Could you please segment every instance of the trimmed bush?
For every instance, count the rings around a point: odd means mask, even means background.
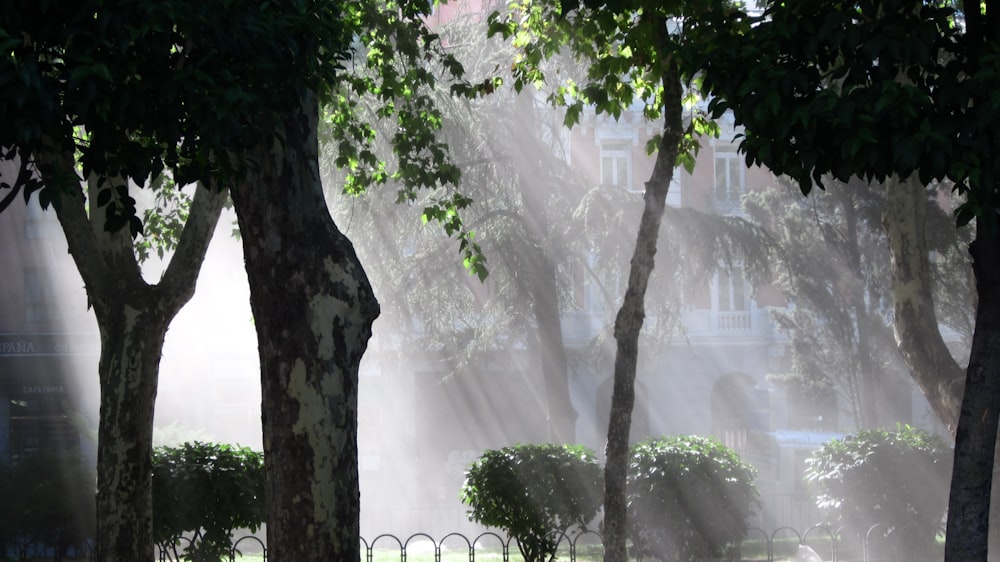
[[[0,546],[5,546],[8,541],[18,536],[40,540],[64,553],[68,547],[81,544],[95,534],[95,512],[96,474],[94,468],[78,455],[37,453],[24,457],[15,466],[0,465]]]
[[[583,529],[596,515],[601,504],[603,486],[602,471],[592,451],[582,446],[540,445],[519,445],[496,450],[486,450],[466,473],[466,480],[461,492],[461,500],[470,506],[469,519],[484,525],[501,529],[515,539],[526,562],[541,562],[553,559],[560,540],[572,529]]]
[[[862,537],[873,524],[885,525],[890,535],[895,534],[897,539],[889,543],[902,548],[898,555],[907,560],[940,559],[940,550],[935,545],[936,534],[943,530],[944,518],[948,500],[952,455],[951,449],[940,437],[903,424],[894,431],[862,431],[828,442],[807,460],[806,479],[817,489],[816,504],[828,512],[831,522],[844,525]]]
[[[694,436],[675,436],[647,440],[634,445],[631,452],[627,488],[629,508],[628,525],[635,556],[665,560],[699,560],[721,557],[727,546],[740,542],[749,527],[749,520],[758,504],[754,468],[740,460],[737,454],[714,439]]]
[[[189,442],[176,447],[159,447],[154,450],[153,475],[154,540],[164,548],[179,544],[182,535],[189,537],[191,542],[184,551],[183,559],[195,562],[212,562],[229,559],[233,530],[245,528],[256,531],[265,520],[265,479],[263,455],[244,447],[198,442]]]

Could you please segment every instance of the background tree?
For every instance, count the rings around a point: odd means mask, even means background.
[[[375,292],[383,296],[382,326],[393,325],[406,338],[416,338],[407,347],[419,350],[440,350],[449,376],[480,365],[484,356],[505,354],[523,346],[529,350],[543,399],[539,405],[548,421],[548,438],[554,442],[574,442],[576,413],[569,396],[568,370],[559,312],[569,293],[564,272],[568,267],[565,210],[575,204],[574,174],[555,147],[545,141],[548,113],[536,107],[530,95],[497,90],[476,101],[453,97],[444,84],[433,91],[442,112],[442,139],[448,143],[453,162],[462,169],[462,193],[477,202],[462,212],[466,223],[476,226],[477,242],[490,260],[490,280],[484,285],[473,283],[452,256],[453,241],[439,232],[429,231],[405,216],[413,211],[396,203],[397,195],[388,190],[358,199],[335,199],[333,213],[350,228],[380,233],[357,240],[358,251],[372,275]],[[438,29],[470,76],[491,77],[509,54],[500,41],[484,41],[484,22],[470,18],[453,21]],[[394,129],[396,123],[378,117],[380,104],[369,95],[358,106],[382,134]],[[332,164],[336,157],[332,150],[324,154],[327,187],[338,188],[345,182]],[[433,197],[427,193],[414,203],[419,208]]]
[[[749,520],[758,505],[758,494],[754,483],[755,469],[742,461],[735,452],[713,439],[695,436],[675,436],[644,440],[632,447],[629,464],[628,499],[630,517],[628,526],[635,556],[661,559],[696,560],[714,559],[723,556],[725,548],[740,542],[749,527]]]
[[[236,529],[248,529],[253,533],[264,523],[266,510],[264,489],[265,480],[263,455],[248,448],[228,445],[197,442],[187,442],[175,447],[159,447],[154,450],[152,486],[154,521],[154,539],[162,551],[176,553],[176,545],[187,543],[182,555],[185,560],[196,562],[215,562],[228,559],[232,549],[232,535]]]
[[[888,244],[880,221],[886,194],[855,182],[850,186],[832,182],[834,188],[803,198],[797,187],[780,178],[774,188],[748,193],[742,201],[750,220],[769,232],[778,250],[775,254],[781,263],[774,283],[794,299],[794,308],[772,312],[772,317],[791,340],[792,372],[772,376],[771,380],[787,385],[828,419],[835,412],[827,411],[838,394],[850,408],[855,428],[878,428],[880,420],[892,419],[891,407],[901,373],[908,373],[893,342]],[[954,289],[967,283],[972,271],[952,259],[960,253],[957,232],[932,191],[927,202],[928,228],[937,233],[929,239],[938,258],[932,265],[935,281],[934,301],[943,323],[951,326],[966,341],[971,340],[971,293]],[[823,398],[813,405],[813,398]]]
[[[832,522],[847,526],[850,531],[862,538],[873,525],[886,526],[896,546],[895,556],[899,559],[914,560],[940,560],[941,554],[936,544],[936,536],[943,528],[950,471],[951,449],[940,437],[908,426],[898,426],[895,431],[875,430],[861,431],[828,442],[807,459],[805,478],[817,487],[817,505],[827,511]]]
[[[711,106],[718,114],[730,108],[747,133],[741,146],[750,161],[795,178],[806,193],[827,174],[845,182],[856,176],[886,184],[887,198],[884,219],[893,266],[894,324],[898,345],[905,361],[942,421],[956,432],[956,447],[949,514],[947,560],[986,560],[988,512],[1000,399],[1000,379],[996,374],[1000,336],[995,321],[1000,303],[1000,246],[996,233],[996,101],[984,93],[994,91],[997,74],[995,53],[1000,42],[996,2],[979,2],[961,13],[965,25],[957,25],[953,9],[934,3],[896,0],[882,2],[769,4],[762,19],[752,21],[722,9],[710,22],[708,39],[717,47],[701,65],[706,87],[717,95]],[[925,225],[927,184],[948,179],[965,200],[956,212],[960,226],[976,218],[976,239],[969,245],[976,279],[977,300],[975,331],[965,378],[939,335],[932,297]],[[736,20],[746,24],[739,33],[730,33]]]
[[[521,554],[527,562],[544,562],[554,560],[558,546],[571,530],[584,531],[598,513],[601,494],[601,469],[592,451],[582,446],[558,445],[519,445],[498,450],[486,450],[468,469],[461,493],[463,502],[470,506],[469,520],[503,530],[516,540]]]

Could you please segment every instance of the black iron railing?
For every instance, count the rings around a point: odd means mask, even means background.
[[[900,532],[892,532],[883,525],[871,526],[863,536],[825,525],[815,525],[801,532],[791,527],[781,527],[769,533],[760,528],[751,528],[743,540],[732,548],[719,562],[777,562],[803,560],[829,562],[903,562],[907,558],[901,557]],[[416,533],[405,538],[391,534],[381,534],[369,541],[361,537],[361,562],[524,562],[516,541],[495,532],[486,531],[473,536],[460,533],[449,533],[437,539],[426,533]],[[49,562],[93,560],[92,544],[88,542],[55,548],[41,540],[18,537],[7,539],[0,553],[5,560]],[[600,536],[594,532],[585,532],[563,538],[556,555],[558,560],[572,562],[600,562],[603,558],[603,548]],[[228,555],[229,562],[266,562],[269,556],[265,540],[259,536],[248,535],[235,539]],[[157,561],[170,562],[185,560],[185,551],[191,544],[189,539],[184,538],[172,544],[157,545]],[[931,552],[927,559],[936,559]]]

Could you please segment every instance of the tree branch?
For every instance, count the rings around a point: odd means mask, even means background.
[[[97,239],[88,218],[84,194],[75,170],[75,162],[71,149],[64,150],[47,138],[44,149],[36,153],[36,164],[44,181],[56,184],[65,183],[57,188],[49,186],[58,192],[53,205],[67,241],[69,251],[81,275],[91,300],[110,293],[109,280],[113,278],[109,267],[98,247]]]
[[[941,335],[935,313],[930,274],[931,270],[924,227],[927,213],[927,199],[924,186],[915,174],[907,179],[891,178],[886,183],[886,205],[883,212],[883,227],[888,238],[891,261],[894,310],[894,333],[899,351],[938,417],[954,432],[958,421],[965,376],[964,371],[952,356]]]
[[[157,287],[157,292],[166,300],[164,304],[172,310],[177,310],[193,296],[195,284],[224,205],[228,197],[228,191],[210,189],[199,183],[192,201],[189,215],[181,233],[176,249]]]

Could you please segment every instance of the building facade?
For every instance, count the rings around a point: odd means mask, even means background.
[[[820,516],[803,478],[808,456],[827,441],[856,429],[844,403],[818,407],[770,381],[768,375],[791,371],[790,343],[770,315],[790,305],[778,288],[751,284],[738,265],[722,267],[701,282],[701,290],[685,296],[680,313],[683,330],[670,340],[641,348],[632,426],[632,441],[663,435],[696,434],[716,437],[757,469],[757,485],[763,504],[755,524],[768,530],[785,525],[803,529],[818,522]],[[402,534],[420,531],[444,533],[469,526],[457,497],[464,470],[482,450],[527,442],[546,442],[544,388],[540,388],[535,354],[525,348],[522,355],[485,357],[459,376],[441,368],[418,352],[398,362],[411,367],[390,377],[391,367],[380,369],[378,377],[362,378],[362,411],[374,412],[361,423],[362,481],[378,481],[392,470],[398,489],[387,503],[374,502],[363,505],[363,529],[375,529],[380,521],[399,520]],[[613,373],[610,363],[593,360],[593,344],[618,312],[600,292],[625,287],[621,280],[611,283],[592,267],[576,272],[573,303],[563,309],[561,321],[573,407],[577,411],[576,440],[602,454],[607,433]],[[599,188],[640,195],[652,169],[652,158],[645,153],[646,142],[658,131],[636,108],[617,119],[585,113],[578,127],[562,133],[557,143],[571,167]],[[692,173],[676,168],[667,204],[719,215],[741,215],[740,200],[747,191],[772,188],[775,180],[769,170],[747,167],[734,140],[738,131],[723,118],[720,137],[704,140]],[[391,410],[413,420],[410,439],[377,447],[366,435],[391,433],[391,425],[376,403],[364,401],[368,395],[383,403],[391,385],[406,384],[413,402],[402,401]],[[902,383],[891,389],[896,397],[891,421],[934,428],[933,416],[915,385]],[[395,456],[414,459],[410,475]],[[407,527],[405,521],[420,521],[419,527]]]
[[[99,354],[99,339],[94,321],[88,309],[80,278],[68,253],[64,236],[53,212],[44,212],[33,199],[27,206],[19,195],[0,216],[0,271],[4,271],[5,287],[0,294],[0,463],[15,463],[27,455],[40,452],[62,452],[92,454],[95,449],[94,404],[88,404],[83,387],[96,385],[96,372],[82,365],[94,365]]]

